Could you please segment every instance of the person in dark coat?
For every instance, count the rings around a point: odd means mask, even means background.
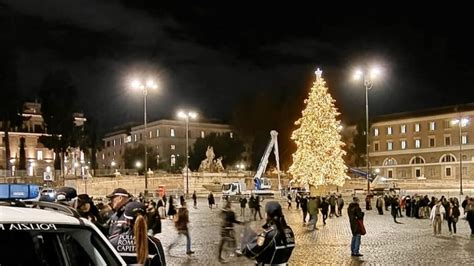
[[[260,218],[260,220],[263,219],[263,218],[260,211],[261,207],[260,202],[261,202],[260,200],[260,196],[257,195],[255,198],[255,203],[254,207],[255,209],[254,216],[254,220],[256,220],[256,218],[257,212]]]
[[[173,219],[176,214],[176,210],[174,204],[173,198],[171,194],[169,197],[168,205],[169,205],[168,209],[168,213],[167,214],[169,218],[170,216],[170,219]]]
[[[230,201],[226,201],[221,213],[222,220],[221,227],[221,239],[219,244],[219,248],[218,259],[220,263],[224,262],[224,259],[222,257],[222,253],[223,247],[226,241],[232,241],[234,247],[235,245],[236,247],[235,237],[234,224],[242,224],[242,222],[238,221],[236,218],[235,212],[232,210]]]
[[[197,196],[196,191],[194,191],[192,197],[193,201],[194,205],[193,203],[194,208],[197,208]]]
[[[383,215],[384,201],[382,197],[382,196],[379,195],[377,198],[376,203],[376,207],[379,215]]]
[[[411,216],[412,202],[411,198],[408,194],[405,199],[405,206],[406,216],[409,217]]]
[[[92,198],[90,198],[88,194],[81,194],[77,196],[77,197],[74,204],[76,209],[80,215],[82,217],[87,219],[96,225],[102,233],[106,234],[107,232],[103,226],[104,221],[103,221],[98,209],[94,204]]]
[[[474,198],[470,198],[469,202],[466,206],[466,219],[469,224],[471,231],[471,239],[474,238]]]
[[[242,246],[242,254],[251,259],[255,259],[258,265],[287,265],[295,245],[295,237],[292,229],[287,224],[284,218],[281,206],[278,202],[272,201],[267,203],[265,208],[266,212],[266,222],[263,227],[264,231],[259,234],[249,230],[247,235],[244,235],[244,242]]]
[[[397,216],[397,215],[399,211],[400,205],[399,207],[399,202],[396,196],[393,196],[390,200],[392,201],[390,202],[391,208],[391,214],[393,218],[395,223],[401,223],[396,220]]]
[[[337,200],[335,196],[336,195],[330,195],[329,200],[330,209],[330,213],[329,217],[331,217],[335,215],[336,216],[337,216],[336,211],[336,206]]]
[[[303,196],[300,201],[302,211],[303,215],[303,224],[307,223],[306,222],[306,218],[308,213],[308,200],[306,196]]]
[[[124,217],[125,205],[131,202],[131,196],[125,189],[121,188],[117,188],[110,194],[106,197],[111,199],[111,206],[114,211],[114,213],[104,227],[108,230],[108,237],[111,238],[128,230],[125,215]]]
[[[208,201],[209,207],[212,211],[212,208],[215,203],[214,195],[213,195],[211,191],[208,196]]]
[[[239,201],[240,202],[241,212],[240,214],[243,219],[245,219],[245,211],[247,203],[247,198],[244,196],[242,196]]]
[[[153,202],[147,203],[145,205],[146,209],[147,223],[148,231],[148,235],[153,236],[156,234],[161,233],[161,226],[162,228],[161,219],[158,210],[156,207],[156,203],[152,201]]]
[[[255,210],[255,198],[253,194],[252,193],[249,199],[248,204],[248,205],[251,212],[251,216],[249,217],[256,217],[254,216]],[[254,219],[255,221],[255,218]]]
[[[360,249],[361,239],[361,234],[362,232],[360,227],[359,224],[361,222],[363,223],[364,214],[361,209],[359,205],[359,200],[357,197],[353,197],[353,202],[349,204],[348,210],[347,210],[351,228],[352,235],[353,235],[351,243],[351,256],[355,256],[358,257],[362,256],[362,255],[359,250]]]
[[[329,204],[327,201],[327,200],[324,196],[321,201],[321,205],[320,206],[323,220],[323,224],[326,225],[326,219],[328,218]]]

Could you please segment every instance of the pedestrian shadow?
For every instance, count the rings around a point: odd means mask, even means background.
[[[365,261],[359,257],[352,257],[351,255],[351,261],[350,265],[353,266],[355,266],[362,265]]]

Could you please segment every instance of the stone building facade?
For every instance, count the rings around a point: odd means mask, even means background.
[[[458,179],[462,176],[463,179],[471,179],[474,175],[474,104],[469,104],[453,107],[445,107],[427,110],[383,116],[376,118],[371,125],[370,134],[370,164],[372,170],[387,178],[408,179],[445,179],[449,180]]]

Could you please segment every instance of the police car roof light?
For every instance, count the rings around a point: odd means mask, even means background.
[[[26,184],[0,184],[0,200],[13,200],[28,199],[32,199],[38,197],[39,193],[39,187],[38,185]]]

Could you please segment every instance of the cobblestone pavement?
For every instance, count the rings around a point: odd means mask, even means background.
[[[474,265],[474,239],[470,239],[469,232],[469,227],[465,220],[459,220],[458,225],[458,234],[453,239],[449,235],[446,221],[442,226],[442,236],[433,236],[431,224],[428,219],[417,219],[404,217],[397,219],[403,224],[395,224],[388,211],[379,216],[375,211],[366,211],[365,223],[368,235],[362,236],[361,253],[365,255],[360,258],[351,258],[350,253],[350,247],[351,235],[348,218],[344,208],[342,217],[327,219],[327,225],[323,226],[321,214],[319,216],[317,226],[319,230],[309,231],[303,226],[301,211],[296,209],[293,202],[293,209],[287,210],[287,204],[283,203],[286,219],[295,232],[296,240],[296,247],[290,260],[290,265],[322,265],[326,264],[349,265],[405,265],[409,264],[424,265]],[[221,265],[217,260],[218,245],[220,239],[219,232],[220,224],[219,209],[210,210],[207,206],[207,202],[203,199],[198,202],[198,209],[190,208],[191,232],[192,248],[196,253],[189,256],[185,254],[185,238],[183,237],[180,243],[167,254],[167,264],[172,265]],[[171,220],[163,220],[163,233],[157,235],[162,242],[165,250],[177,235]],[[253,265],[252,261],[243,257],[237,257],[226,265]],[[254,230],[258,231],[264,220],[249,223]],[[238,216],[241,210],[237,203],[233,205]],[[236,226],[237,231],[243,230],[241,226]]]

